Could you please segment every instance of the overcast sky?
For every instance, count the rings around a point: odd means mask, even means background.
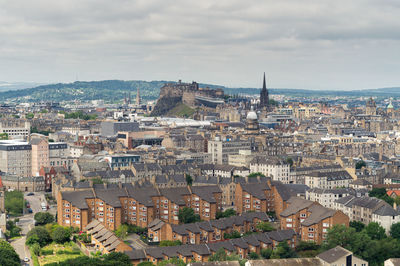
[[[123,79],[128,80],[181,80],[218,84],[233,87],[260,87],[262,83],[262,73],[266,71],[268,87],[322,89],[357,89],[400,86],[400,0],[296,0],[292,1],[278,0],[138,0],[14,0],[0,0],[0,81],[57,82],[69,82],[79,80]]]

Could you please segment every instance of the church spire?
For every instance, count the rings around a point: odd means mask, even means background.
[[[264,71],[263,82],[263,90],[266,90],[266,82],[265,73]]]
[[[269,104],[269,95],[268,91],[266,87],[266,80],[265,73],[264,71],[263,82],[263,87],[260,93],[260,107],[263,108],[267,108],[268,110]]]

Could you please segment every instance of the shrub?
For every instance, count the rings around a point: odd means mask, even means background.
[[[51,242],[51,239],[49,234],[46,229],[42,226],[37,226],[28,232],[26,244],[28,245],[33,244],[36,242],[37,243],[42,247],[46,245]]]
[[[55,241],[57,243],[61,243],[61,244],[66,242],[70,240],[71,234],[70,230],[67,229],[63,227],[58,227],[52,232],[52,236],[51,236],[54,242]]]

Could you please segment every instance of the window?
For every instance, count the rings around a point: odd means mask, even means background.
[[[288,222],[292,222],[292,219],[290,218],[286,218],[287,223]]]

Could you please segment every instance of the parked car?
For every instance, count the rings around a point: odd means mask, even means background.
[[[28,196],[33,196],[34,194],[35,193],[31,192],[26,195]]]
[[[29,262],[29,258],[27,257],[25,257],[24,260],[24,262]]]
[[[33,212],[31,208],[28,208],[28,213],[33,213]]]

